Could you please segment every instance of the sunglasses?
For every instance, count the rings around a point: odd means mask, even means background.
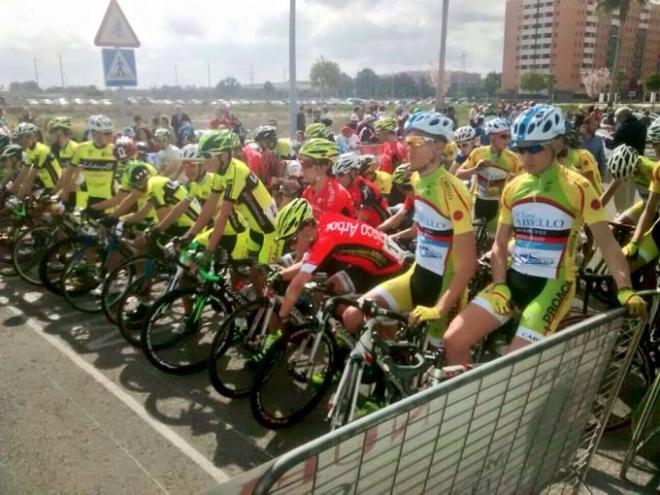
[[[312,159],[308,158],[302,158],[300,161],[302,168],[307,169],[311,168],[319,163]]]
[[[510,139],[511,137],[511,135],[509,134],[505,134],[501,133],[503,134],[497,134],[496,136],[501,139],[506,140]]]
[[[420,147],[426,144],[434,143],[434,139],[428,137],[420,136],[407,136],[405,140],[406,145],[413,147]]]
[[[516,146],[515,150],[516,148],[517,153],[521,155],[526,154],[537,154],[544,150],[545,146],[541,144],[532,144],[534,145],[524,146]]]

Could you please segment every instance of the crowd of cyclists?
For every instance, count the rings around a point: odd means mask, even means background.
[[[322,322],[345,356],[361,344],[369,354],[377,340],[401,345],[379,348],[402,366],[411,366],[410,348],[400,343],[414,341],[435,367],[469,366],[479,343],[512,320],[516,323],[508,351],[536,343],[556,332],[573,305],[580,271],[598,252],[613,280],[615,300],[633,316],[644,316],[647,302],[635,292],[655,270],[660,244],[660,223],[657,212],[660,184],[660,118],[648,126],[646,138],[656,156],[645,156],[627,143],[617,146],[606,161],[612,181],[605,190],[597,160],[580,145],[575,118],[568,120],[558,106],[528,103],[516,106],[512,121],[500,116],[478,116],[468,125],[457,127],[452,117],[429,109],[389,114],[364,112],[360,122],[347,122],[336,136],[327,121],[308,124],[296,142],[281,138],[276,125],[261,125],[249,132],[219,120],[216,129],[178,133],[159,126],[148,146],[130,126],[119,131],[106,115],[91,115],[86,122],[87,141],[76,143],[70,117],[53,117],[42,131],[28,121],[0,134],[1,197],[0,230],[4,236],[1,249],[11,249],[21,267],[43,265],[44,253],[61,239],[55,230],[39,246],[35,237],[18,249],[15,241],[25,229],[63,217],[75,217],[106,234],[92,284],[66,289],[73,263],[91,262],[89,253],[75,257],[87,245],[71,243],[48,261],[49,277],[61,276],[60,288],[76,297],[82,292],[99,302],[92,307],[100,311],[113,294],[107,283],[129,259],[137,259],[133,282],[150,269],[146,259],[176,258],[177,286],[186,290],[211,283],[231,296],[212,308],[216,342],[203,358],[213,360],[217,380],[220,354],[240,344],[245,366],[265,384],[276,374],[256,370],[278,341],[302,345],[293,335],[312,321]],[[122,318],[145,339],[166,307],[157,301],[168,296],[149,281]],[[626,239],[615,238],[605,207],[620,183],[635,182],[643,201],[622,212],[616,221],[634,226]],[[249,313],[247,330],[238,330],[242,305],[258,301],[269,309],[267,324],[255,333],[248,326],[257,313]],[[308,374],[309,382],[345,386],[342,364],[335,355],[333,369]],[[196,308],[194,290],[181,298],[180,318],[191,318]],[[372,408],[384,404],[382,380],[366,399]],[[147,352],[159,354],[169,343],[142,340]],[[365,324],[376,316],[384,317],[364,342]],[[170,335],[201,334],[199,326],[173,329]],[[423,328],[414,338],[402,337],[401,329]],[[277,414],[272,412],[268,426],[277,426]],[[263,408],[263,396],[254,400]]]

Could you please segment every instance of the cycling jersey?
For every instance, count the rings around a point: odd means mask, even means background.
[[[569,149],[564,158],[559,160],[560,164],[568,167],[576,171],[582,175],[589,172],[593,174],[594,180],[593,184],[598,195],[602,194],[602,179],[599,171],[597,162],[591,153],[585,149]]]
[[[508,183],[502,195],[499,223],[513,226],[515,242],[512,269],[520,273],[545,278],[555,278],[563,280],[574,280],[576,273],[575,257],[577,245],[577,238],[583,223],[590,225],[607,220],[606,215],[591,183],[579,174],[555,163],[538,175],[526,173],[518,176]]]
[[[399,140],[392,142],[384,142],[382,145],[382,153],[379,164],[379,170],[392,174],[397,166],[405,162],[407,158],[407,147]]]
[[[117,162],[113,154],[113,146],[109,144],[101,148],[97,147],[93,141],[87,141],[80,144],[75,151],[70,162],[72,166],[81,168],[82,172],[83,180],[80,186],[80,191],[86,191],[89,198],[100,199],[108,199],[114,195],[115,191],[115,175],[117,168]]]
[[[58,161],[63,168],[71,166],[71,161],[75,152],[78,147],[78,143],[72,140],[68,140],[63,146],[56,149],[53,146],[52,150],[56,156]]]
[[[165,177],[159,176],[148,178],[146,197],[156,210],[173,207],[188,196],[185,187]],[[194,224],[201,210],[199,203],[196,201],[191,202],[186,211],[177,221],[176,226],[181,227],[188,227]]]
[[[307,200],[311,204],[315,218],[319,220],[323,213],[336,213],[344,215],[351,218],[355,218],[355,212],[351,195],[336,179],[328,178],[319,193],[316,193],[312,186],[308,186],[302,193],[302,198]]]
[[[507,149],[503,150],[499,155],[494,152],[489,145],[476,148],[472,151],[462,166],[466,170],[474,168],[483,160],[491,162],[493,165],[481,168],[475,175],[472,181],[471,191],[478,198],[486,200],[499,200],[507,180],[510,176],[518,173],[521,168],[521,163],[519,157],[514,153]]]
[[[222,195],[224,191],[224,184],[220,175],[213,173],[205,173],[203,177],[197,181],[193,181],[188,184],[189,195],[187,196],[192,200],[198,200],[202,206],[207,201],[211,194],[216,193]],[[230,215],[223,234],[226,235],[236,235],[237,232],[244,232],[246,228],[240,216],[234,209]]]
[[[335,260],[342,264],[358,268],[367,273],[374,275],[386,275],[395,273],[402,268],[405,260],[405,252],[384,233],[363,222],[348,218],[339,214],[327,213],[321,216],[318,226],[318,237],[308,252],[303,256],[302,272],[313,273],[329,259]]]
[[[632,177],[633,182],[636,184],[639,194],[644,200],[648,199],[649,192],[657,194],[660,194],[660,162],[656,162],[651,159],[640,155],[638,164]]]
[[[462,182],[450,173],[442,166],[432,173],[424,176],[414,173],[411,179],[414,190],[414,219],[417,226],[417,239],[416,264],[438,275],[443,275],[446,270],[453,255],[452,248],[453,237],[473,230],[470,214],[470,201],[469,194]]]
[[[146,166],[150,173],[150,177],[156,177],[158,174],[154,166],[145,162],[138,160],[130,160],[124,165],[120,181],[119,191],[126,193],[130,193],[132,189],[130,183],[130,178],[133,168],[137,166]],[[137,210],[139,211],[143,209],[146,204],[148,199],[146,195],[141,195],[137,201]],[[156,215],[155,211],[151,211],[147,218],[151,221],[156,221]]]
[[[377,186],[367,179],[361,176],[357,176],[351,185],[347,189],[352,198],[359,219],[374,227],[380,225],[389,215],[387,208],[387,203],[380,193]]]
[[[38,141],[34,147],[25,151],[28,166],[34,166],[37,170],[37,182],[46,189],[53,189],[59,180],[61,173],[61,167],[54,154],[48,146]]]
[[[220,183],[224,188],[224,200],[234,203],[238,212],[247,222],[251,230],[263,234],[269,234],[274,232],[274,222],[277,211],[273,198],[264,185],[245,163],[233,157],[226,169],[219,172],[221,179]]]
[[[443,150],[443,154],[448,161],[452,162],[455,160],[458,155],[459,149],[458,150],[458,146],[455,142],[451,141],[453,142],[448,142],[445,146]]]
[[[380,190],[381,194],[386,195],[390,195],[392,190],[393,182],[393,178],[392,174],[385,172],[381,170],[376,170],[375,175],[373,182]]]

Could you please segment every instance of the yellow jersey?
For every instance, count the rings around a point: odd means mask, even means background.
[[[522,167],[520,157],[506,148],[499,154],[492,150],[491,146],[483,146],[474,149],[465,161],[462,166],[465,170],[475,168],[481,161],[489,161],[491,165],[480,169],[473,177],[471,187],[471,191],[477,198],[487,200],[499,200],[507,180],[512,176],[517,175],[521,170]]]
[[[83,175],[83,179],[80,185],[80,190],[85,191],[90,199],[107,199],[113,196],[115,192],[115,175],[117,168],[117,162],[113,154],[113,146],[109,144],[99,149],[92,140],[80,144],[75,151],[71,160],[71,166],[80,168]]]
[[[39,185],[49,190],[54,188],[58,183],[61,173],[61,167],[55,155],[48,146],[38,141],[31,149],[25,150],[27,161],[26,166],[34,166],[37,170],[37,177]]]

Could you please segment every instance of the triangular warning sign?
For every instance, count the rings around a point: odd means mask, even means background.
[[[122,54],[118,49],[108,72],[106,75],[106,79],[116,81],[114,82],[128,81],[132,81],[136,79],[136,77],[131,68]]]
[[[121,47],[131,47],[135,48],[140,46],[140,42],[116,0],[111,0],[105,14],[100,27],[96,35],[94,42],[96,46]]]

